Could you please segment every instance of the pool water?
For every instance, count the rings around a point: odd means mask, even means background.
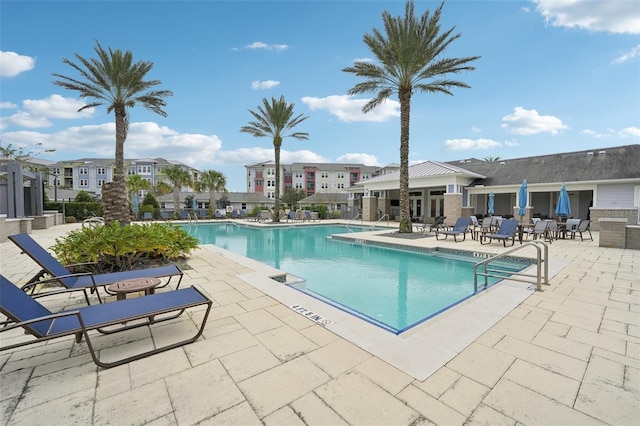
[[[474,264],[482,259],[469,252],[433,250],[429,252],[392,248],[330,238],[331,235],[370,230],[366,228],[315,225],[309,226],[285,226],[261,228],[225,223],[221,224],[200,224],[185,228],[203,244],[214,244],[222,248],[264,263],[302,279],[291,287],[330,304],[394,333],[398,334],[428,319],[466,299],[474,294]],[[513,261],[500,261],[500,267],[519,272],[528,263]],[[492,279],[490,286],[499,280]]]

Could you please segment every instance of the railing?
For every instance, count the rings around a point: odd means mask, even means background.
[[[349,232],[353,232],[349,226],[355,221],[356,221],[359,217],[361,224],[363,220],[362,218],[362,214],[358,214],[353,218],[351,220],[346,226],[349,231]]]
[[[542,291],[542,284],[549,285],[548,280],[548,244],[539,240],[535,240],[515,247],[505,252],[477,263],[474,265],[474,292],[478,292],[478,276],[484,276],[484,287],[487,288],[488,284],[488,277],[502,278],[511,280],[532,283],[536,283],[536,291]],[[536,262],[536,275],[510,271],[504,269],[494,268],[489,268],[489,264],[494,261],[505,257],[521,249],[532,246],[535,247],[537,253]],[[513,277],[513,275],[521,276],[529,278],[535,278],[535,282],[530,280]],[[483,271],[477,271],[482,267]]]
[[[382,221],[386,218],[387,222],[387,226],[389,226],[389,224],[390,218],[388,214],[385,214],[377,220],[375,224],[371,225],[369,228],[370,230],[374,230],[377,225]]]

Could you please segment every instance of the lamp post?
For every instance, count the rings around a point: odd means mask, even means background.
[[[58,174],[52,174],[52,175],[54,178],[54,202],[58,203],[57,202],[57,195],[58,179],[60,175]]]

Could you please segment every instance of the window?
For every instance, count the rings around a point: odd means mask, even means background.
[[[362,176],[362,180],[365,180],[370,178],[370,174],[368,173],[363,173]]]
[[[241,204],[241,209],[243,209],[243,210],[247,208],[247,204],[244,202],[242,203]]]
[[[269,169],[266,169],[266,172],[267,176],[275,176],[275,169],[271,168],[267,168]]]
[[[303,188],[303,184],[301,183],[296,183],[295,186],[296,189],[301,189]]]
[[[102,187],[105,182],[105,180],[103,179],[98,179],[97,181],[97,185],[98,187]]]
[[[97,168],[97,174],[100,175],[105,175],[106,173],[106,169],[102,167],[98,167],[100,168]]]
[[[325,179],[329,177],[329,176],[328,172],[321,172],[321,178],[324,178]]]
[[[295,175],[296,178],[301,179],[303,178],[303,174],[300,172],[296,172]]]
[[[138,174],[150,174],[151,172],[151,166],[145,165],[141,166],[138,166],[137,169]]]
[[[344,172],[338,172],[337,175],[338,179],[344,179]]]
[[[338,189],[344,189],[344,184],[342,183],[338,183],[337,186]]]
[[[133,169],[127,169],[127,175],[135,175],[135,170]]]
[[[52,168],[51,170],[51,174],[56,175],[60,175],[61,173],[61,172],[60,168]]]
[[[88,168],[86,167],[81,167],[77,170],[79,170],[79,174],[82,175],[88,175]]]
[[[88,180],[86,179],[80,179],[79,184],[80,187],[88,187]]]
[[[267,187],[275,187],[275,181],[271,180],[268,180],[267,183]]]

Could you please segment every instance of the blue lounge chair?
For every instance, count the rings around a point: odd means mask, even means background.
[[[2,351],[60,337],[75,335],[77,344],[81,342],[83,335],[94,362],[100,367],[107,368],[117,366],[193,342],[202,335],[213,302],[200,291],[193,287],[104,304],[88,306],[72,310],[54,313],[26,294],[0,274],[0,312],[9,319],[0,332],[4,332],[20,327],[34,338],[0,347]],[[100,361],[88,332],[95,330],[105,334],[118,332],[159,322],[155,317],[172,312],[172,318],[190,308],[207,304],[207,308],[201,325],[193,336],[187,339],[110,362]],[[104,329],[115,325],[116,328]]]
[[[518,225],[519,221],[516,219],[503,219],[501,223],[497,232],[493,234],[480,235],[480,240],[481,244],[486,244],[491,243],[493,239],[501,241],[506,248],[506,241],[511,240],[510,246],[514,245],[515,241],[515,237],[518,230]]]
[[[291,221],[295,222],[299,220],[298,219],[295,212],[293,211],[289,211],[287,218],[287,221]]]
[[[74,273],[57,261],[54,257],[27,234],[22,233],[7,237],[43,269],[32,278],[22,287],[23,291],[32,293],[45,275],[50,275],[53,281],[69,290],[83,291],[88,305],[90,302],[86,290],[95,291],[100,303],[103,303],[98,292],[98,287],[105,287],[116,282],[129,279],[154,277],[158,278],[169,277],[169,281],[157,288],[166,287],[174,276],[179,276],[176,289],[179,288],[183,275],[182,270],[175,264],[159,267],[102,274],[82,273]]]
[[[312,217],[312,216],[309,210],[304,210],[305,219],[308,221],[315,221]]]
[[[436,228],[436,239],[440,241],[439,235],[444,235],[444,240],[450,235],[454,236],[454,241],[458,243],[457,236],[462,235],[462,239],[461,242],[465,240],[468,229],[472,222],[470,217],[458,218],[452,230],[441,230],[438,228]]]

